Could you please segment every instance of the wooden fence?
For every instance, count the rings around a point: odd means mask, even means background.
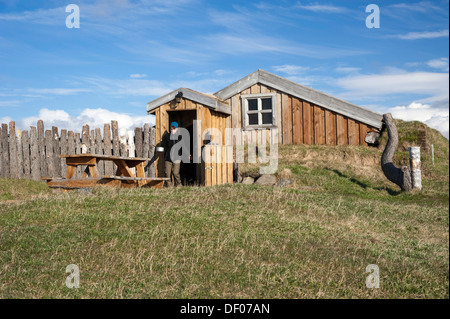
[[[29,131],[25,130],[16,132],[14,120],[8,124],[1,124],[0,137],[0,178],[19,178],[39,180],[43,177],[65,177],[67,169],[64,158],[59,158],[59,155],[90,153],[126,157],[145,157],[151,159],[147,162],[145,170],[147,177],[156,177],[156,165],[154,156],[155,146],[155,129],[148,124],[134,129],[134,136],[119,135],[118,121],[113,121],[109,124],[104,124],[103,137],[100,127],[90,130],[88,125],[83,125],[82,132],[78,133],[64,129],[59,130],[55,125],[50,129],[45,130],[43,120],[38,120],[37,127],[31,126]],[[99,161],[98,172],[100,176],[115,174],[117,167],[111,161]],[[79,167],[74,177],[80,177],[84,168]]]

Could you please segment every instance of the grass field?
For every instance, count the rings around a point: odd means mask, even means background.
[[[148,189],[128,190],[96,188],[90,193],[51,194],[42,183],[0,179],[0,298],[449,298],[449,208],[448,141],[437,137],[433,141],[436,147],[436,165],[432,165],[428,155],[423,153],[423,192],[400,193],[398,188],[383,177],[379,165],[381,150],[361,147],[291,146],[280,147],[280,169],[289,168],[295,181],[295,187],[285,188],[238,184],[207,188],[191,187],[157,190]],[[80,267],[80,289],[69,289],[65,286],[66,268],[71,263]],[[367,289],[365,267],[374,263],[380,268],[380,289]],[[256,174],[255,165],[245,165],[244,174]],[[405,149],[400,149],[398,162],[405,161]]]

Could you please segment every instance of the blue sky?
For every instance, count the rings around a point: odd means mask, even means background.
[[[0,0],[0,122],[15,120],[20,129],[34,124],[39,117],[48,125],[80,130],[84,121],[98,127],[114,118],[127,128],[154,120],[145,114],[147,102],[180,86],[208,93],[217,91],[257,69],[263,69],[370,109],[380,113],[392,112],[395,117],[407,120],[420,120],[438,129],[448,137],[449,109],[448,73],[449,43],[449,1],[393,1],[252,1],[152,0],[42,1]],[[380,7],[380,29],[367,29],[365,7],[372,2]],[[67,29],[65,8],[70,2],[80,7],[80,29]]]

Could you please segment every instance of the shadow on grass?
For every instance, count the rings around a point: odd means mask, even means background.
[[[366,183],[358,180],[352,177],[350,177],[340,171],[335,169],[326,168],[324,169],[333,172],[339,176],[348,180],[364,189],[371,189],[379,191],[387,191],[389,195],[396,196],[402,193],[401,191],[397,191],[390,188],[384,187],[373,187]]]

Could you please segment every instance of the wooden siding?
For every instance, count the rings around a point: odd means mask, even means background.
[[[277,113],[276,115],[278,132],[278,143],[283,144],[356,145],[367,145],[364,140],[367,133],[371,131],[379,131],[378,129],[365,124],[343,115],[285,93],[265,85],[258,83],[231,97],[225,102],[231,106],[231,115],[229,121],[232,128],[242,128],[242,107],[241,95],[246,94],[269,93],[276,93]],[[273,139],[270,135],[269,130],[257,130],[256,138],[261,140],[261,134],[266,134],[267,143],[273,143]]]

